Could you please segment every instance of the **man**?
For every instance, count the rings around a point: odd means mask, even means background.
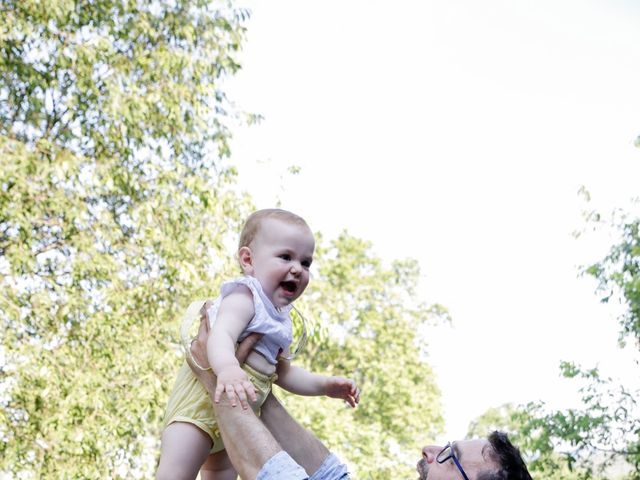
[[[262,408],[260,422],[251,409],[232,407],[225,395],[214,407],[227,453],[243,480],[349,480],[347,469],[312,433],[301,426],[293,419],[273,395],[269,394]],[[487,439],[464,440],[441,446],[425,446],[422,451],[422,459],[418,462],[417,469],[421,480],[532,480],[517,448],[510,443],[506,434],[494,431]],[[191,353],[199,365],[207,366],[206,342],[210,326],[203,306],[201,323],[197,338],[192,342]],[[188,359],[191,368],[213,400],[216,387],[215,378],[211,370],[201,370]],[[259,336],[246,338],[236,352],[241,364]]]
[[[495,431],[486,439],[463,440],[448,444],[444,447],[436,446],[424,446],[422,452],[423,457],[418,464],[419,480],[440,480],[458,478],[469,480],[532,480],[518,449],[510,442],[506,434],[502,432]]]

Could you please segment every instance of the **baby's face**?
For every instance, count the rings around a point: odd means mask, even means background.
[[[259,280],[264,292],[276,307],[281,307],[289,304],[296,300],[305,290],[309,281],[309,269],[312,262],[315,245],[314,237],[308,227],[276,219],[269,218],[262,221],[258,234],[250,244],[251,256],[251,264],[243,266],[246,274],[253,276]]]

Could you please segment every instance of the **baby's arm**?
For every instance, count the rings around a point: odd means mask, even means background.
[[[356,404],[359,402],[360,392],[354,380],[333,376],[325,376],[310,372],[300,367],[291,364],[290,360],[280,359],[278,363],[277,371],[278,377],[276,384],[288,391],[299,395],[312,396],[324,395],[345,400],[350,406],[355,408]]]
[[[207,356],[210,364],[217,376],[217,386],[214,396],[214,401],[218,403],[222,393],[225,391],[233,407],[236,405],[236,398],[238,398],[243,408],[248,408],[247,394],[252,401],[256,401],[256,395],[253,386],[235,358],[235,346],[239,336],[254,315],[253,298],[250,291],[241,286],[222,299],[215,322],[207,340]]]

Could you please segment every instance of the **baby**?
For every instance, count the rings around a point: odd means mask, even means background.
[[[207,345],[208,360],[218,379],[213,401],[217,402],[225,394],[234,406],[239,402],[242,408],[247,408],[249,399],[256,414],[270,391],[272,382],[293,393],[303,395],[323,395],[344,400],[354,408],[359,400],[359,391],[352,379],[314,374],[290,363],[290,346],[292,339],[292,326],[289,314],[293,303],[306,289],[315,246],[313,234],[302,218],[288,211],[277,209],[265,209],[253,213],[246,221],[240,236],[238,259],[245,276],[223,283],[220,295],[207,312],[212,323]],[[218,430],[212,405],[207,394],[185,363],[180,370],[167,406],[160,461],[157,473],[157,479],[194,479],[200,469],[202,480],[234,480],[238,475],[227,456]],[[241,367],[235,357],[236,344],[253,332],[263,334]],[[192,304],[188,318],[195,318],[201,302]]]

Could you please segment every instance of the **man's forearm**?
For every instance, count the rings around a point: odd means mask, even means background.
[[[331,452],[309,431],[296,422],[271,392],[264,403],[261,412],[261,420],[286,452],[311,475],[316,472]]]
[[[216,378],[211,370],[201,370],[187,355],[187,361],[193,372],[208,393],[216,413],[219,428],[228,454],[237,471],[244,480],[254,480],[266,462],[283,449],[279,445],[261,421],[257,418],[252,410],[232,407],[227,397],[223,396],[218,404],[213,401],[216,388]],[[201,321],[197,338],[191,343],[191,353],[194,359],[198,359],[204,366],[208,366],[206,346],[209,334],[207,309],[210,302],[206,302],[201,309]],[[249,352],[262,335],[253,333],[242,342],[236,352],[236,357],[239,364],[243,364]]]
[[[226,398],[217,404],[213,404],[225,448],[233,464],[243,480],[254,480],[264,464],[282,449],[261,421],[257,418],[252,409],[243,409],[231,406]],[[209,391],[212,401],[214,396]]]
[[[225,448],[233,464],[243,480],[252,480],[256,478],[258,473],[264,464],[282,449],[271,434],[251,409],[244,409],[232,406],[226,396],[222,397],[219,403],[213,402],[216,385],[216,378],[210,370],[206,371],[192,368],[196,376],[206,390],[212,402]]]

